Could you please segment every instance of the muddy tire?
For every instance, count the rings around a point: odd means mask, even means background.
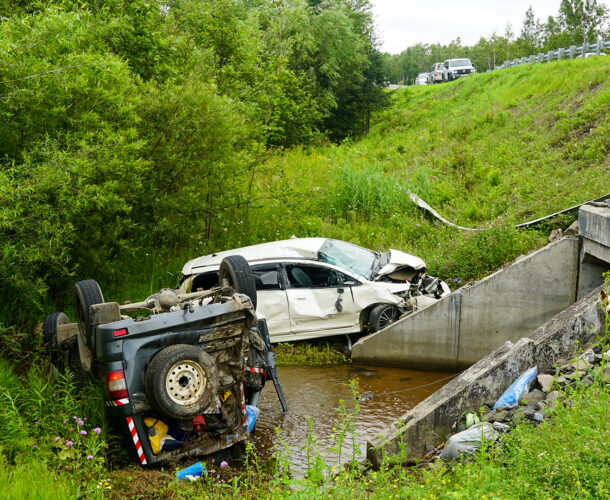
[[[248,263],[244,257],[237,255],[233,255],[224,258],[220,265],[219,272],[219,282],[221,286],[231,286],[236,292],[247,295],[251,300],[254,309],[256,309],[257,303],[257,294],[254,276]]]
[[[163,415],[176,419],[189,419],[201,414],[213,401],[217,393],[218,383],[217,369],[212,357],[201,349],[195,346],[184,344],[177,344],[161,350],[152,360],[146,372],[145,383],[149,403]]]
[[[62,312],[55,312],[46,316],[43,323],[43,339],[47,353],[52,363],[60,370],[64,369],[64,360],[61,354],[61,348],[58,344],[57,330],[60,325],[70,324],[68,316]]]
[[[90,322],[90,306],[96,304],[103,303],[104,299],[100,287],[96,281],[91,279],[78,282],[75,286],[74,292],[76,316],[79,329],[79,334],[83,342],[94,355],[95,340],[93,327]]]
[[[388,304],[381,304],[374,307],[371,311],[369,317],[369,331],[372,333],[376,332],[386,327],[397,320],[400,316],[400,311],[394,305]]]

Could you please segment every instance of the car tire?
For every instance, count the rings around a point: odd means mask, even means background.
[[[400,312],[396,306],[389,304],[381,304],[372,308],[369,317],[369,328],[370,334],[381,330],[397,320],[400,316]]]
[[[230,286],[238,293],[247,295],[250,299],[255,310],[257,303],[257,291],[254,276],[250,267],[245,258],[239,255],[233,255],[224,258],[220,264],[219,273],[219,282],[221,286]]]
[[[61,354],[61,349],[58,343],[57,331],[59,326],[71,323],[68,317],[64,312],[55,312],[45,317],[43,323],[43,337],[45,348],[52,363],[61,371],[66,367],[61,365],[63,365],[64,360]]]
[[[145,384],[149,403],[164,416],[176,419],[189,419],[201,414],[213,401],[217,393],[218,387],[217,369],[213,358],[197,346],[183,344],[176,344],[160,351],[151,361],[145,375]]]
[[[94,353],[95,341],[94,329],[90,321],[90,308],[92,305],[99,304],[104,302],[103,294],[98,284],[95,280],[90,279],[77,282],[74,290],[75,306],[80,338],[93,354]]]

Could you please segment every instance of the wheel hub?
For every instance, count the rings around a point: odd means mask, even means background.
[[[172,366],[167,375],[166,380],[166,390],[168,395],[173,402],[180,405],[187,406],[197,403],[205,390],[207,382],[203,368],[197,363],[193,361],[182,361]]]

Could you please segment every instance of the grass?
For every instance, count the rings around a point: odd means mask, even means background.
[[[564,389],[564,403],[547,412],[548,417],[538,428],[522,422],[503,438],[499,446],[484,442],[480,451],[457,462],[436,461],[433,466],[402,455],[385,461],[379,471],[362,467],[359,447],[354,439],[354,425],[359,409],[357,384],[350,382],[354,410],[348,411],[343,401],[339,402],[333,428],[332,458],[323,457],[317,446],[313,426],[302,448],[307,451],[307,474],[299,479],[291,475],[288,448],[283,444],[281,432],[277,430],[274,459],[260,463],[249,443],[242,465],[237,468],[207,462],[208,476],[195,483],[179,482],[173,478],[173,470],[143,470],[136,466],[127,466],[105,430],[102,401],[97,386],[83,380],[80,391],[69,373],[54,379],[48,379],[41,358],[22,375],[16,374],[13,364],[0,358],[0,392],[2,399],[0,426],[0,488],[6,498],[63,498],[84,496],[88,498],[228,498],[357,498],[607,498],[610,492],[610,386],[602,375],[608,360],[593,371],[594,382],[588,386],[582,383]],[[598,338],[604,353],[610,346],[610,321],[607,317],[605,333]],[[341,464],[341,456],[348,458],[348,464]]]
[[[351,362],[349,353],[345,353],[346,345],[338,342],[328,342],[323,340],[315,341],[291,343],[280,343],[273,346],[274,354],[278,365],[312,365],[341,364]]]

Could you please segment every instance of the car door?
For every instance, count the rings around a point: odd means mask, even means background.
[[[291,328],[292,334],[331,330],[341,330],[352,331],[357,328],[359,321],[359,313],[355,311],[351,293],[342,283],[344,274],[328,266],[317,264],[295,264],[285,264],[288,286],[286,290],[288,300]]]
[[[257,292],[257,312],[266,318],[267,326],[271,336],[288,335],[291,329],[288,303],[286,292],[283,282],[280,277],[280,269],[277,263],[260,264],[251,266],[255,281]]]

